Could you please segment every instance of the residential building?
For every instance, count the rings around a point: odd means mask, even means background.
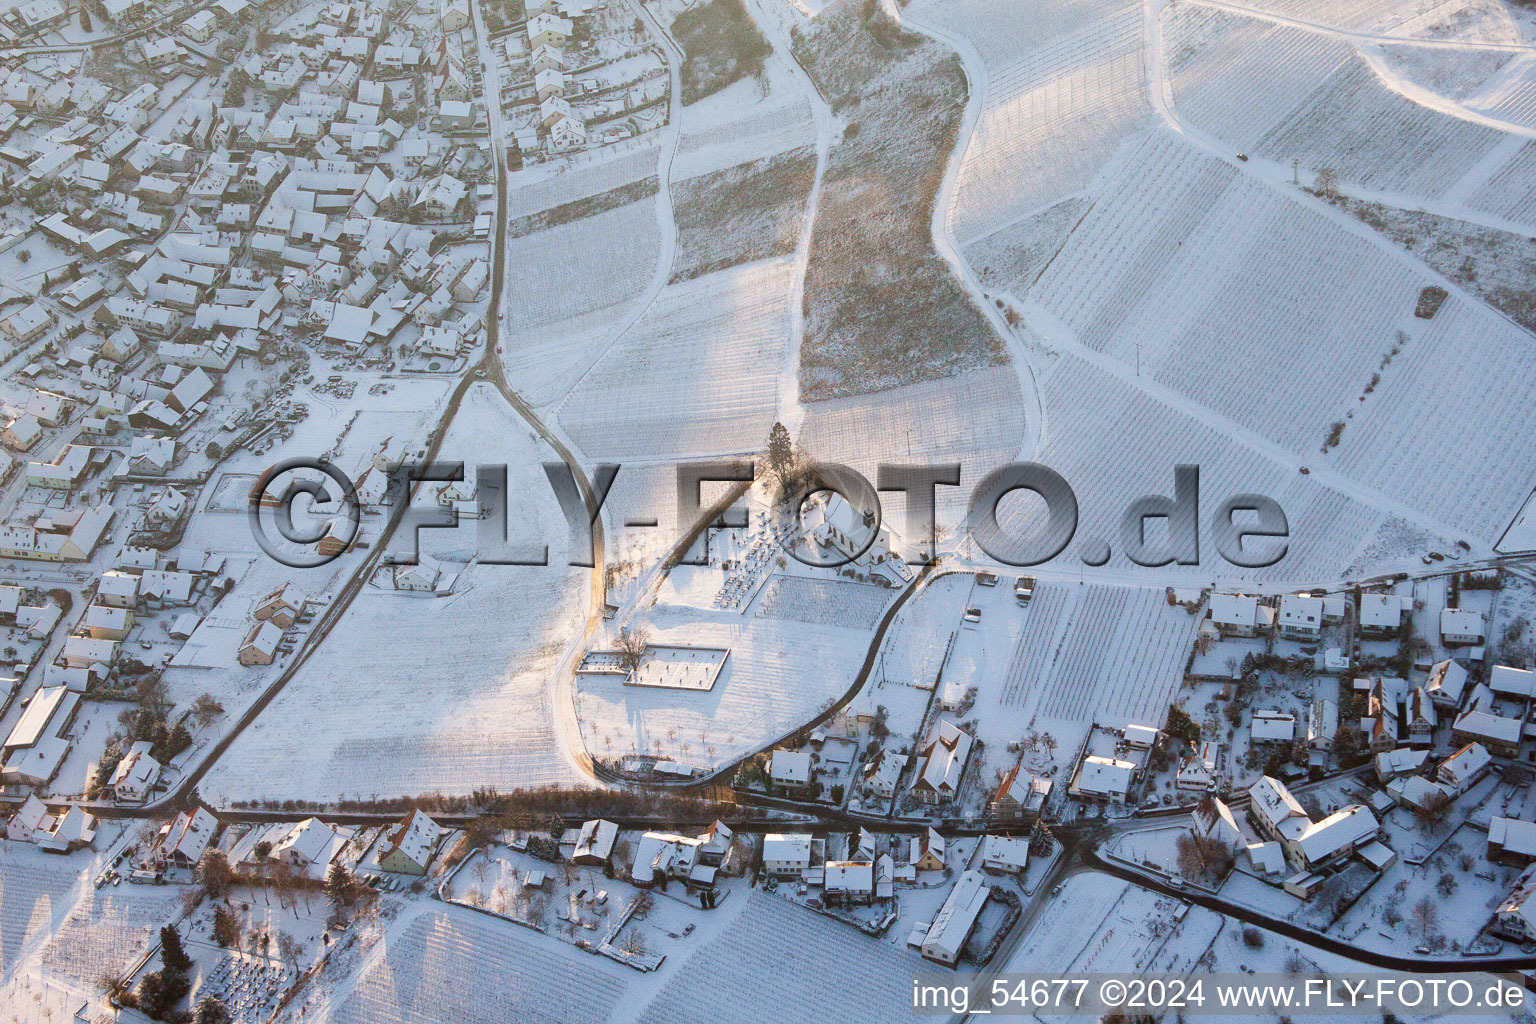
[[[618,824],[602,819],[591,819],[582,824],[571,860],[577,863],[601,867],[607,865],[612,854],[619,832]]]
[[[1536,822],[1499,816],[1492,818],[1489,825],[1487,841],[1487,855],[1490,860],[1517,866],[1528,865],[1536,860]]]
[[[1449,646],[1474,645],[1483,643],[1485,638],[1483,615],[1477,611],[1450,608],[1446,608],[1441,611],[1440,622],[1440,631],[1443,645]]]
[[[1258,634],[1259,624],[1258,598],[1252,596],[1215,594],[1210,599],[1210,620],[1222,636],[1238,638],[1252,638]]]
[[[797,876],[810,865],[811,835],[802,833],[771,833],[764,836],[762,855],[764,873],[779,878]]]
[[[927,743],[919,752],[919,765],[912,791],[921,802],[934,804],[952,801],[958,795],[974,739],[955,722],[946,716],[937,721]]]
[[[1322,598],[1303,595],[1286,595],[1281,601],[1278,619],[1279,632],[1283,638],[1304,642],[1320,639],[1324,620],[1324,603]]]
[[[161,764],[149,754],[152,744],[148,741],[141,741],[134,744],[127,754],[120,760],[110,780],[110,786],[116,799],[122,802],[140,802],[146,799],[160,776]]]
[[[391,828],[385,840],[378,858],[380,868],[389,872],[413,875],[424,875],[430,863],[433,851],[445,830],[418,808],[412,811],[403,821]]]
[[[1030,839],[1021,835],[1013,837],[989,834],[982,838],[982,870],[992,873],[1022,875],[1028,868]]]

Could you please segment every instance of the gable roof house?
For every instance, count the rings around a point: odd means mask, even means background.
[[[432,819],[418,809],[412,811],[405,819],[390,830],[378,858],[379,865],[385,871],[414,875],[424,875],[431,860],[432,853],[444,830]]]
[[[920,766],[911,791],[924,803],[943,803],[954,799],[958,793],[974,739],[951,719],[944,717],[937,722],[928,742],[920,751]]]
[[[286,862],[298,871],[312,874],[317,867],[322,868],[328,866],[332,857],[332,845],[338,834],[328,825],[312,816],[299,823],[271,849],[270,855],[272,859]]]

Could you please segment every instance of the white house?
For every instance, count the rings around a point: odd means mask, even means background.
[[[1359,627],[1362,637],[1369,639],[1388,639],[1396,636],[1401,626],[1405,607],[1403,598],[1395,594],[1362,594],[1359,611]]]
[[[1258,599],[1253,596],[1217,594],[1210,597],[1210,619],[1223,636],[1249,638],[1257,635],[1259,622]]]
[[[954,799],[959,790],[974,739],[955,722],[947,717],[940,717],[927,743],[919,753],[919,769],[911,790],[921,801],[927,803],[942,803]]]
[[[1029,838],[1024,836],[1013,837],[994,835],[987,835],[983,837],[982,856],[982,870],[994,873],[1019,875],[1027,870],[1029,855]]]
[[[120,760],[110,780],[110,785],[117,800],[125,802],[138,802],[146,799],[160,774],[162,765],[149,754],[152,744],[148,741],[141,741],[134,744],[127,754]]]
[[[1209,792],[1217,787],[1215,756],[1213,745],[1207,741],[1198,753],[1193,753],[1185,757],[1176,775],[1176,788],[1182,791],[1197,792]]]
[[[763,869],[766,874],[776,877],[794,877],[810,866],[811,835],[801,833],[771,833],[764,836],[763,845]]]
[[[1441,611],[1440,622],[1440,630],[1442,641],[1446,646],[1481,644],[1485,639],[1483,617],[1480,612],[1462,609],[1446,608]]]
[[[284,862],[300,873],[312,873],[316,867],[323,868],[329,865],[332,855],[332,846],[338,835],[330,826],[311,816],[295,826],[271,849],[270,856],[273,860]]]
[[[771,756],[770,767],[770,777],[774,784],[787,787],[800,787],[808,784],[811,777],[811,756],[808,752],[798,751],[774,750]]]
[[[1281,636],[1287,639],[1302,641],[1316,640],[1320,637],[1324,620],[1324,602],[1322,598],[1305,595],[1287,595],[1281,600],[1278,621]]]

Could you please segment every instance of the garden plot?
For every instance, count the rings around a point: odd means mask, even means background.
[[[884,587],[843,580],[814,578],[796,575],[775,574],[767,582],[757,603],[756,616],[824,625],[874,629],[881,615],[893,598],[894,592]]]
[[[1333,168],[1341,181],[1365,188],[1392,191],[1433,198],[1442,197],[1504,138],[1501,131],[1424,107],[1387,88],[1366,61],[1356,56],[1332,74],[1324,88],[1314,93],[1307,102],[1269,131],[1253,149],[1285,165],[1296,159],[1306,168]],[[1403,139],[1414,139],[1413,146],[1403,146]]]
[[[1353,907],[1328,930],[1331,935],[1364,949],[1397,954],[1422,943],[1437,951],[1465,950],[1473,944],[1519,875],[1519,870],[1486,861],[1487,834],[1464,825],[1451,835],[1425,863],[1414,865],[1400,857]],[[1433,910],[1428,914],[1415,908],[1427,901]],[[1424,827],[1410,822],[1406,827],[1417,832]],[[1505,947],[1505,953],[1518,954],[1513,945]]]
[[[630,332],[598,361],[571,392],[560,413],[562,423],[588,457],[612,459],[682,457],[761,450],[777,414],[788,314],[789,259],[749,265],[668,287]]]
[[[647,614],[652,643],[727,647],[732,652],[712,690],[704,692],[626,686],[616,677],[583,674],[578,680],[576,702],[583,740],[592,757],[612,762],[632,753],[672,758],[691,766],[711,769],[775,741],[826,708],[848,689],[864,659],[872,631],[861,624],[823,625],[659,603]]]
[[[962,466],[961,487],[936,487],[938,526],[953,528],[963,520],[970,488],[990,470],[1015,460],[1023,443],[1025,431],[1023,400],[1017,375],[1011,367],[1003,366],[963,373],[951,379],[906,386],[870,395],[808,403],[799,440],[801,447],[815,459],[848,464],[874,482],[879,462],[959,462]],[[884,514],[897,535],[904,531],[900,497],[884,494]]]
[[[1181,607],[1168,605],[1163,589],[1040,582],[1029,605],[1022,610],[1023,626],[995,698],[1019,722],[1042,718],[1119,727],[1131,723],[1161,726],[1192,649],[1199,619]]]
[[[630,971],[530,930],[468,911],[450,910],[424,913],[394,930],[372,954],[357,977],[320,1019],[330,1024],[413,1024],[445,1020],[472,1024],[500,1024],[513,1020],[530,1024],[597,1024],[611,1020],[630,980]]]
[[[1102,16],[1066,34],[1033,44],[1023,58],[1001,68],[988,67],[987,88],[982,114],[964,154],[949,216],[954,235],[964,244],[1005,223],[1048,207],[1066,196],[1085,190],[1150,112],[1146,97],[1141,11],[1136,5],[1096,2],[1090,5]]]
[[[452,598],[419,601],[387,591],[364,592],[296,677],[210,771],[201,791],[216,802],[272,796],[319,801],[434,791],[467,793],[479,786],[517,787],[568,783],[577,778],[556,724],[568,710],[555,707],[549,681],[584,620],[588,571],[567,565],[566,526],[539,463],[555,456],[533,438],[490,385],[473,386],[448,430],[443,450],[468,463],[508,464],[508,527],[511,544],[548,543],[550,566],[477,565],[461,577]],[[422,530],[422,549],[426,554],[473,543],[469,525],[455,530]]]
[[[597,347],[640,296],[654,275],[662,243],[654,199],[629,204],[589,217],[508,240],[506,258],[508,269],[504,298],[503,360],[508,379],[514,381],[519,391],[541,405],[560,397],[598,354]]]
[[[1254,148],[1266,133],[1299,106],[1308,101],[1354,53],[1349,44],[1334,37],[1201,6],[1180,4],[1164,9],[1164,46],[1172,92],[1180,119],[1220,139],[1239,151]]]
[[[798,907],[784,898],[753,891],[735,920],[713,941],[676,967],[668,981],[635,1018],[642,1024],[691,1024],[699,1019],[703,993],[730,993],[730,999],[710,999],[710,1019],[726,1024],[760,1021],[769,1005],[774,1020],[783,1024],[808,1024],[836,1020],[844,1024],[880,1024],[908,1016],[911,1005],[911,975],[926,964],[915,954],[891,944],[871,941],[842,924]]]

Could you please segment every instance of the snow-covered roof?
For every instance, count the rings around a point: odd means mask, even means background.
[[[1361,598],[1359,613],[1361,628],[1396,629],[1400,626],[1405,603],[1401,596],[1393,594],[1364,594]]]
[[[1211,619],[1216,624],[1251,628],[1255,626],[1257,618],[1258,598],[1253,596],[1217,594],[1210,598]]]
[[[794,833],[771,833],[765,835],[763,845],[763,858],[765,862],[802,863],[809,864],[811,840],[810,834]]]
[[[1090,755],[1084,758],[1078,774],[1077,787],[1080,792],[1102,796],[1125,795],[1130,789],[1137,767],[1136,763],[1095,755]]]
[[[1309,865],[1327,860],[1337,852],[1380,832],[1380,824],[1367,806],[1357,804],[1348,806],[1311,825],[1295,842]]]
[[[1287,839],[1299,838],[1311,823],[1306,813],[1282,782],[1269,776],[1264,776],[1249,789],[1251,811],[1262,818],[1269,827]]]
[[[1488,843],[1501,847],[1504,851],[1527,857],[1536,857],[1536,822],[1499,816],[1491,819],[1488,831]]]
[[[1491,671],[1488,684],[1493,693],[1528,699],[1536,694],[1536,671],[1503,665],[1497,665]]]
[[[291,853],[307,864],[313,864],[329,860],[330,845],[336,837],[335,831],[318,819],[311,817],[299,823],[272,850],[272,856]]]

